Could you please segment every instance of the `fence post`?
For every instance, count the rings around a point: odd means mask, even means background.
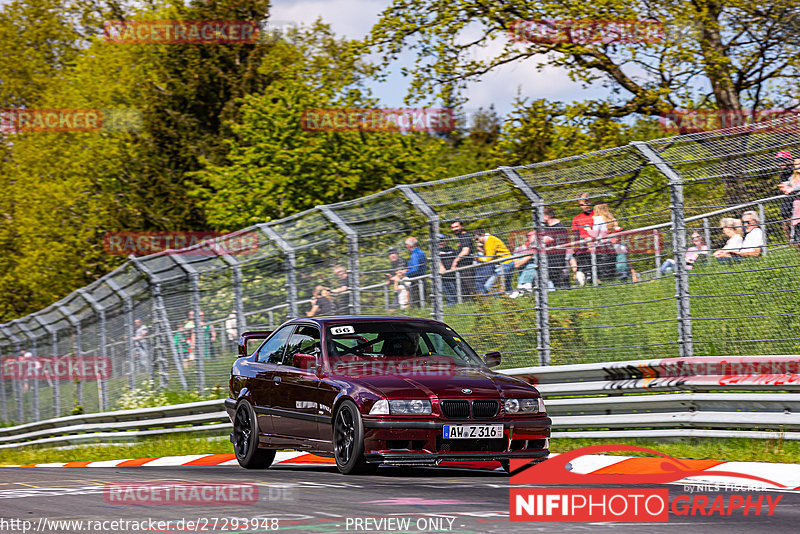
[[[24,422],[24,413],[23,396],[22,398],[23,381],[18,379],[13,382],[12,387],[14,398],[17,404],[17,409],[18,423]],[[15,335],[14,335],[9,328],[8,332],[11,333],[17,357],[19,357],[22,350],[22,344],[19,338]],[[18,320],[13,320],[9,323],[11,324],[20,322]],[[22,330],[21,326],[17,326]]]
[[[204,393],[205,386],[204,365],[204,360],[206,352],[206,342],[201,321],[201,316],[202,310],[201,303],[200,282],[199,284],[200,275],[199,271],[179,254],[169,254],[170,258],[187,274],[189,278],[192,303],[192,308],[194,313],[195,353],[196,370],[198,381],[198,390],[200,394]]]
[[[440,322],[443,318],[443,290],[441,274],[439,268],[439,253],[440,249],[439,238],[439,216],[410,185],[398,185],[397,187],[405,196],[417,210],[427,217],[429,225],[429,243],[430,265],[433,284],[433,317]],[[420,290],[420,298],[422,298],[422,293]]]
[[[77,290],[77,294],[87,303],[98,316],[99,322],[99,355],[104,361],[108,362],[107,353],[107,337],[105,309],[86,289],[82,288]],[[105,379],[98,379],[99,392],[98,393],[98,399],[99,411],[103,412],[108,404],[108,397]]]
[[[290,315],[294,318],[299,316],[296,277],[296,258],[295,249],[285,240],[271,227],[267,223],[263,223],[256,226],[274,243],[284,252],[286,258],[287,284]]]
[[[6,393],[6,381],[0,381],[0,397],[2,401],[2,420],[6,422],[8,421],[8,403]],[[11,343],[14,348],[15,353],[14,357],[17,358],[19,351],[19,339],[4,325],[0,323],[0,330]],[[16,390],[15,385],[18,380],[12,380],[12,395]],[[2,362],[0,358],[0,366]]]
[[[56,303],[55,306],[67,320],[74,330],[74,347],[75,357],[79,358],[81,355],[82,337],[82,333],[80,321],[71,313],[67,307],[60,303]],[[76,380],[76,391],[78,403],[80,406],[84,406],[83,391],[83,382],[80,380]],[[56,353],[56,341],[54,336],[53,347],[53,355],[58,356]]]
[[[40,421],[39,398],[39,393],[38,380],[34,379],[33,381],[33,404],[32,408],[33,412],[33,421]],[[35,358],[36,357],[37,347],[36,339],[33,333],[26,325],[19,321],[18,325],[19,327],[30,341],[31,352]],[[20,402],[20,414],[23,415],[22,406],[22,402]],[[31,315],[31,317],[36,317],[35,315]],[[22,416],[21,420],[25,418]]]
[[[226,253],[218,255],[222,260],[232,268],[233,274],[233,307],[236,317],[236,323],[237,333],[240,334],[246,330],[246,324],[243,307],[242,280],[241,264],[231,255]],[[224,335],[227,336],[227,331]]]
[[[678,331],[678,340],[681,357],[686,358],[693,356],[693,347],[688,275],[685,260],[687,246],[684,207],[683,181],[679,173],[673,168],[645,142],[636,141],[631,144],[660,172],[668,179],[670,188],[670,196],[671,218],[673,237],[673,251],[675,255],[675,276],[677,307]]]
[[[709,222],[708,218],[704,216],[703,220],[704,230],[705,244],[709,251],[709,253],[705,255],[707,263],[710,264],[714,261],[711,252],[711,236]]]
[[[188,385],[183,372],[183,363],[180,358],[173,340],[173,334],[161,293],[161,287],[156,275],[140,259],[133,255],[129,256],[132,266],[146,277],[152,288],[152,295],[155,303],[154,326],[156,322],[161,323],[166,339],[166,343],[170,349],[182,389],[188,389]]]
[[[123,302],[123,308],[125,317],[126,347],[130,368],[129,381],[129,389],[132,390],[135,388],[135,360],[133,346],[134,327],[133,314],[133,308],[132,297],[122,289],[120,285],[112,278],[108,277],[102,281],[115,293],[120,297]]]
[[[47,332],[50,338],[51,350],[50,349],[51,354],[54,358],[58,356],[58,351],[57,347],[58,337],[57,331],[48,323],[47,323],[40,317],[36,315],[30,316]],[[60,389],[58,379],[54,377],[50,382],[53,389],[53,404],[55,417],[59,417],[61,409]],[[37,398],[41,392],[41,388],[37,388]]]
[[[326,205],[318,206],[318,208],[321,212],[329,221],[340,229],[345,235],[347,239],[348,249],[349,270],[351,274],[349,279],[350,301],[350,306],[351,312],[355,315],[360,315],[361,311],[359,260],[358,254],[359,250],[358,235],[356,231],[348,224],[330,207]]]
[[[660,278],[661,276],[661,265],[662,263],[661,258],[660,235],[657,229],[653,229],[654,245],[655,267],[655,277]]]
[[[759,225],[762,231],[763,239],[764,246],[762,248],[761,255],[766,257],[767,253],[767,227],[765,221],[765,211],[763,202],[758,202]]]
[[[508,167],[500,167],[499,169],[511,183],[515,187],[531,202],[532,221],[537,237],[536,271],[535,303],[537,322],[537,351],[540,365],[550,365],[551,357],[549,315],[549,284],[548,259],[543,243],[545,225],[544,220],[544,200],[519,174],[515,169]]]

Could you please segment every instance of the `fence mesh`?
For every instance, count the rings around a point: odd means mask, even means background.
[[[775,156],[779,153],[800,154],[800,136],[791,122],[777,122],[674,137],[538,164],[494,170],[432,182],[397,187],[367,197],[326,206],[242,230],[220,239],[242,238],[252,245],[233,254],[200,247],[140,257],[40,312],[0,325],[3,379],[0,385],[0,417],[6,424],[122,407],[122,393],[150,381],[155,389],[220,394],[225,389],[239,334],[245,329],[273,329],[290,317],[341,314],[389,314],[437,318],[450,324],[480,352],[501,351],[505,368],[646,358],[798,353],[800,270],[800,199],[778,186],[788,182],[800,189],[800,160]],[[34,371],[57,360],[76,367],[89,357],[106,363],[108,372],[77,378]]]

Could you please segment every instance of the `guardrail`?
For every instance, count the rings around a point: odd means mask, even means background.
[[[800,356],[753,356],[649,360],[508,369],[499,372],[523,379],[535,385],[546,400],[547,411],[553,421],[553,438],[651,438],[724,437],[799,440],[800,434]],[[202,433],[208,435],[226,435],[231,427],[221,399],[186,404],[65,417],[0,429],[0,449],[37,445],[76,444],[88,442],[124,442],[147,436],[182,433]]]

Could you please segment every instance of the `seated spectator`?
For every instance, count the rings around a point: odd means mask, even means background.
[[[481,229],[475,229],[473,233],[478,242],[483,245],[484,251],[484,255],[477,260],[480,262],[486,262],[512,256],[506,245],[498,238]],[[494,264],[494,272],[484,283],[478,290],[485,294],[491,292],[493,285],[501,275],[504,276],[506,292],[511,293],[514,264],[514,260],[508,260],[498,264]]]
[[[312,317],[322,315],[328,315],[334,312],[334,308],[333,304],[329,298],[330,292],[328,288],[318,284],[314,289],[311,300],[312,307],[306,314],[307,317]]]
[[[732,252],[737,252],[741,249],[743,242],[742,224],[740,220],[734,218],[726,217],[720,220],[720,226],[724,235],[729,239],[723,248],[714,252],[714,257],[722,263],[729,263],[732,261],[739,261],[738,256],[733,255]]]
[[[744,236],[742,246],[739,251],[731,251],[731,253],[741,257],[749,257],[753,258],[760,257],[765,246],[766,242],[764,233],[759,224],[759,219],[758,214],[754,211],[748,211],[742,214],[742,221],[744,232]]]
[[[512,298],[516,298],[527,292],[532,292],[537,271],[537,265],[533,258],[536,251],[536,243],[535,245],[536,232],[532,230],[526,234],[526,239],[524,243],[514,249],[513,256],[523,256],[512,261],[514,268],[520,271],[517,282],[517,289],[509,295]]]
[[[695,230],[691,235],[692,246],[688,247],[685,256],[686,269],[688,270],[692,269],[695,262],[696,262],[700,255],[707,255],[709,252],[709,248],[705,243],[702,235]],[[674,271],[675,267],[675,263],[674,259],[670,258],[663,262],[660,268],[661,273],[666,275]]]

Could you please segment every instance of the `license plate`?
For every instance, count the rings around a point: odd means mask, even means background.
[[[443,425],[443,439],[494,439],[503,437],[503,424],[492,424],[490,425]]]

